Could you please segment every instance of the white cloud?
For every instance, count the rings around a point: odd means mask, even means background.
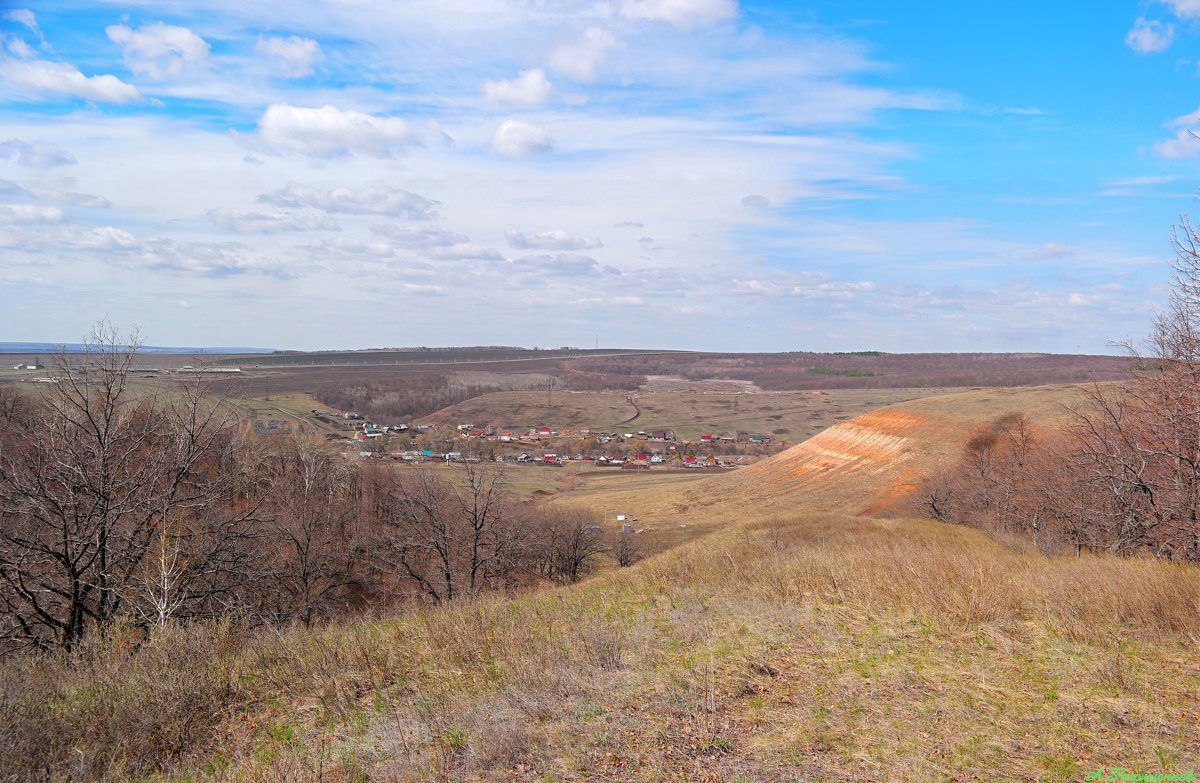
[[[0,77],[15,87],[22,88],[36,95],[66,95],[93,101],[123,104],[140,102],[145,99],[136,88],[111,75],[85,76],[74,66],[68,63],[39,60],[30,61],[0,60]]]
[[[12,54],[19,58],[28,59],[35,56],[35,52],[23,39],[15,37],[10,37],[5,42],[7,47]],[[0,39],[4,38],[0,35]]]
[[[736,0],[622,0],[619,13],[627,19],[657,21],[667,22],[681,29],[687,29],[716,23],[736,17],[739,9]]]
[[[72,246],[82,249],[99,250],[132,250],[137,248],[141,245],[132,234],[124,230],[110,226],[106,226],[90,230],[73,240]]]
[[[37,205],[21,204],[0,204],[0,223],[16,224],[23,223],[58,223],[63,221],[64,215],[62,208]]]
[[[35,142],[31,143],[16,139],[11,139],[0,143],[0,159],[10,160],[21,166],[36,168],[50,168],[60,166],[77,164],[76,158],[68,152],[52,144],[45,142]]]
[[[43,33],[37,23],[34,13],[28,9],[13,9],[4,13],[4,18],[11,21],[21,24],[26,27],[38,37],[40,47],[46,49],[50,48]]]
[[[455,244],[447,247],[434,247],[426,253],[431,257],[444,260],[470,260],[503,261],[503,256],[499,251],[478,243],[467,242]]]
[[[420,136],[407,121],[394,117],[383,117],[351,110],[341,110],[329,105],[318,108],[299,107],[286,104],[272,104],[258,120],[258,131],[262,140],[276,149],[324,158],[353,154],[359,154],[379,158],[395,157],[411,146],[423,146]]]
[[[135,74],[156,81],[176,78],[188,70],[205,67],[209,62],[210,48],[207,42],[187,28],[169,25],[160,22],[144,26],[135,30],[125,25],[113,25],[106,28],[108,38],[122,47],[125,65]]]
[[[771,202],[768,197],[758,194],[751,194],[741,198],[741,204],[748,209],[766,209],[771,206]]]
[[[548,57],[548,64],[554,70],[579,81],[589,82],[594,79],[597,66],[606,58],[610,50],[617,46],[617,41],[611,33],[599,27],[588,27],[579,39],[561,44],[551,51]]]
[[[1178,159],[1194,157],[1200,153],[1200,141],[1189,129],[1179,129],[1173,137],[1162,141],[1154,146],[1154,151],[1158,156],[1168,159]]]
[[[534,106],[549,100],[553,93],[553,89],[543,70],[535,68],[519,72],[517,78],[510,80],[488,80],[483,83],[483,96],[487,102],[517,106]]]
[[[586,255],[571,253],[557,253],[555,254],[538,254],[521,257],[515,260],[514,264],[528,271],[543,275],[554,276],[581,276],[595,274],[598,270],[599,265],[596,259]]]
[[[298,78],[311,75],[313,71],[313,62],[319,54],[320,48],[317,41],[292,35],[286,38],[278,37],[258,37],[255,50],[271,58],[279,74],[288,78]]]
[[[577,250],[598,248],[603,246],[600,240],[569,233],[563,230],[553,230],[530,234],[526,234],[510,228],[506,231],[509,246],[518,249]]]
[[[225,277],[255,272],[280,277],[288,277],[287,271],[279,262],[240,244],[228,243],[178,242],[171,239],[158,239],[141,244],[133,259],[150,269],[194,274],[213,277]]]
[[[367,186],[358,190],[342,187],[323,189],[306,186],[293,182],[282,188],[258,196],[257,202],[292,208],[305,207],[320,209],[330,213],[387,215],[418,220],[433,220],[436,216],[439,203],[408,191],[391,187],[380,183]]]
[[[1196,126],[1200,124],[1200,109],[1176,118],[1166,125],[1177,129],[1174,137],[1162,141],[1154,146],[1154,151],[1158,156],[1169,159],[1178,159],[1192,157],[1200,153],[1200,140],[1196,136]]]
[[[1047,242],[1037,248],[1027,251],[1022,254],[1022,258],[1034,260],[1062,259],[1074,255],[1074,250],[1067,246],[1057,243],[1051,242]]]
[[[517,120],[510,119],[504,121],[498,126],[491,139],[491,146],[494,151],[507,156],[524,157],[547,152],[553,147],[553,140],[545,129],[533,124]]]
[[[387,237],[400,246],[421,248],[442,247],[465,244],[469,242],[469,237],[463,234],[433,227],[424,226],[412,227],[403,227],[392,225],[373,225],[369,229],[374,233]]]
[[[1159,52],[1169,47],[1173,40],[1175,30],[1174,25],[1155,20],[1149,20],[1139,17],[1125,37],[1125,44],[1134,51],[1140,54]]]
[[[1186,19],[1200,18],[1200,0],[1162,0],[1166,5],[1171,8],[1175,15],[1181,18]]]
[[[207,213],[212,223],[218,228],[239,233],[272,233],[286,231],[329,230],[341,230],[335,220],[327,215],[293,214],[244,212],[236,209],[220,208],[211,210]]]

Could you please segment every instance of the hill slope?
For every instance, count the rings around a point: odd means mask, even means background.
[[[700,530],[741,520],[805,512],[871,513],[884,509],[910,492],[920,478],[956,458],[975,428],[1011,411],[1019,411],[1047,426],[1056,426],[1067,420],[1067,406],[1079,402],[1087,386],[1059,385],[1018,389],[989,389],[924,398],[888,406],[837,424],[799,444],[762,462],[724,474],[685,479],[645,492],[629,481],[611,482],[591,493],[563,497],[561,502],[583,502],[594,508],[622,508],[649,525],[685,524]]]

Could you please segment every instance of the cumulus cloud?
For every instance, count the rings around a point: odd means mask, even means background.
[[[742,206],[751,209],[765,209],[771,207],[771,200],[765,196],[757,194],[750,194],[741,199]]]
[[[1168,123],[1168,127],[1177,128],[1175,136],[1161,142],[1154,147],[1155,153],[1161,157],[1169,159],[1176,159],[1192,157],[1200,153],[1200,140],[1195,136],[1196,132],[1193,128],[1200,123],[1200,108],[1188,114],[1183,115]]]
[[[1173,25],[1156,20],[1149,20],[1139,17],[1132,28],[1128,32],[1125,38],[1126,45],[1134,51],[1140,54],[1152,53],[1162,51],[1169,47],[1173,40],[1175,29]]]
[[[256,272],[282,278],[288,276],[282,264],[243,245],[235,243],[176,242],[170,239],[159,239],[142,243],[133,257],[138,262],[151,269],[193,274],[211,277],[226,277]]]
[[[408,218],[414,220],[433,220],[437,215],[437,208],[440,203],[405,190],[378,183],[356,190],[345,187],[326,189],[310,187],[293,182],[282,188],[258,196],[257,202],[288,208],[310,207],[330,213],[384,215]]]
[[[487,102],[517,106],[534,106],[549,100],[553,93],[553,89],[543,70],[536,68],[519,72],[516,78],[509,80],[488,80],[483,83],[483,97]]]
[[[509,246],[518,249],[572,250],[591,249],[602,247],[600,240],[569,233],[563,230],[553,230],[530,234],[525,234],[509,227],[506,231]]]
[[[76,164],[77,160],[73,155],[52,144],[44,142],[27,142],[17,139],[10,139],[0,143],[0,159],[10,160],[21,166],[33,168],[48,168]]]
[[[1188,19],[1200,18],[1200,0],[1162,0],[1179,18]]]
[[[280,37],[258,37],[256,45],[256,51],[270,58],[278,73],[286,78],[299,78],[313,74],[313,63],[320,51],[318,41],[293,35],[286,38]]]
[[[594,79],[597,66],[606,58],[610,50],[617,46],[617,41],[611,33],[599,27],[588,27],[579,39],[561,44],[553,49],[548,56],[548,64],[553,70],[579,81],[589,82]]]
[[[1182,129],[1177,131],[1174,137],[1162,141],[1154,146],[1154,151],[1158,156],[1169,159],[1178,159],[1194,157],[1200,153],[1200,142],[1190,130]]]
[[[499,251],[478,243],[464,242],[445,247],[436,247],[431,249],[426,253],[431,257],[444,260],[470,260],[503,261],[503,256]]]
[[[58,223],[64,221],[64,211],[60,208],[40,205],[20,204],[0,204],[0,223],[16,224],[33,223]]]
[[[621,0],[620,13],[625,19],[667,22],[681,29],[688,29],[712,24],[734,18],[738,12],[737,0]]]
[[[137,248],[141,245],[132,234],[124,230],[109,226],[91,229],[76,237],[72,243],[75,248],[83,249],[112,251],[117,250],[129,251]]]
[[[106,27],[106,33],[109,39],[122,47],[125,65],[135,74],[156,81],[161,81],[178,77],[186,71],[207,66],[210,58],[210,48],[207,42],[187,28],[169,25],[160,22],[146,25],[135,30],[123,24]]]
[[[394,117],[384,117],[351,110],[341,110],[329,105],[318,108],[299,107],[286,104],[272,104],[258,120],[258,132],[261,139],[275,149],[323,158],[357,154],[380,158],[396,157],[412,146],[423,146],[420,135],[407,121]]]
[[[553,139],[544,128],[524,121],[510,119],[504,121],[498,126],[491,139],[491,148],[497,153],[514,157],[526,157],[547,152],[553,148]]]
[[[341,230],[336,221],[328,215],[244,212],[236,209],[220,208],[211,210],[207,214],[214,226],[238,233],[272,233],[288,231],[326,230]]]
[[[632,221],[627,220],[614,224],[614,227],[619,228],[644,228],[644,224],[642,222]]]
[[[100,102],[123,104],[140,102],[145,99],[136,88],[111,75],[86,76],[70,63],[39,60],[28,61],[12,60],[0,60],[0,77],[12,85],[37,96],[62,95]]]
[[[413,227],[409,226],[381,225],[370,226],[371,232],[387,237],[402,247],[421,248],[446,247],[456,245],[464,245],[469,242],[469,237],[463,234],[434,227],[422,226]]]
[[[573,253],[553,253],[528,255],[514,260],[515,265],[527,271],[549,276],[584,276],[594,274],[598,271],[599,265],[596,259],[586,255]]]

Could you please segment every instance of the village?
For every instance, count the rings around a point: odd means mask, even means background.
[[[430,423],[387,425],[366,421],[357,413],[336,414],[313,410],[312,415],[328,426],[336,415],[342,419],[339,433],[328,433],[325,440],[357,446],[360,459],[393,460],[408,463],[465,462],[491,462],[553,466],[580,463],[604,468],[631,469],[730,469],[749,464],[772,453],[773,436],[747,432],[702,434],[692,440],[680,438],[671,430],[628,430],[558,429],[543,424],[526,429],[500,428],[490,424],[439,425]]]

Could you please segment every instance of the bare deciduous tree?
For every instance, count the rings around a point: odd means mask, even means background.
[[[516,503],[503,488],[506,476],[502,467],[480,463],[467,463],[451,478],[443,478],[429,467],[419,466],[394,477],[385,519],[387,529],[386,544],[401,575],[415,585],[419,594],[437,603],[474,595],[486,587],[502,586],[525,559],[528,530],[519,523]]]
[[[83,355],[58,354],[54,363],[55,383],[7,426],[0,459],[0,634],[11,643],[47,647],[73,647],[90,626],[109,622],[130,604],[145,597],[159,615],[178,605],[183,582],[208,575],[221,560],[237,555],[226,534],[246,520],[250,507],[233,512],[225,506],[239,491],[237,474],[224,469],[230,446],[228,412],[206,401],[201,387],[181,388],[161,400],[131,388],[131,369],[138,345],[137,334],[122,338],[111,325],[100,323],[88,337]],[[169,542],[187,554],[187,570],[176,574],[182,561],[165,551],[158,567],[169,570],[165,581],[146,578],[155,558],[146,559],[157,544]],[[147,595],[142,589],[153,583],[159,585]]]

